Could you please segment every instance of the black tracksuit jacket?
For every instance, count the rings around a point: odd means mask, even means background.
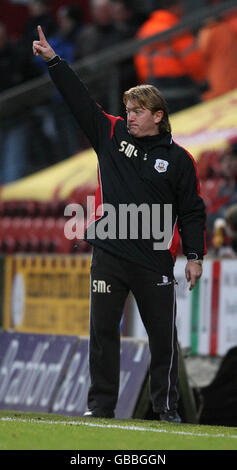
[[[75,118],[88,138],[98,157],[98,175],[99,185],[96,192],[95,210],[99,204],[111,204],[116,210],[116,238],[109,239],[91,238],[90,231],[94,224],[98,224],[103,218],[107,217],[107,211],[102,211],[88,227],[85,238],[88,242],[109,252],[164,275],[173,276],[173,270],[179,235],[181,235],[183,250],[188,259],[202,259],[206,252],[205,243],[205,208],[200,192],[196,166],[192,156],[184,149],[173,141],[171,134],[167,133],[138,138],[134,138],[129,132],[126,123],[122,118],[109,115],[91,98],[85,86],[65,61],[56,56],[48,64],[50,76],[66,102]],[[162,216],[164,204],[172,204],[172,238],[166,249],[154,250],[153,244],[156,240],[152,236],[143,240],[140,221],[138,228],[139,239],[128,238],[124,239],[118,239],[118,216],[120,204],[133,204],[137,205],[146,204],[151,208],[152,204],[159,204]],[[164,165],[163,171],[157,160],[161,160]]]

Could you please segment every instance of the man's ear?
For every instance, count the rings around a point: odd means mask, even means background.
[[[156,124],[159,124],[162,119],[164,115],[164,112],[161,110],[156,111],[153,115],[154,117],[154,119]]]

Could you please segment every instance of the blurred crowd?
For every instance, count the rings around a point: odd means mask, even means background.
[[[32,41],[38,38],[37,25],[41,25],[48,40],[56,52],[70,64],[133,38],[143,39],[177,26],[184,17],[202,7],[214,5],[225,0],[151,0],[91,0],[86,2],[89,15],[85,13],[83,0],[68,2],[59,1],[57,9],[52,9],[52,0],[24,0],[24,4],[27,9],[27,17],[23,24],[20,38],[10,34],[6,18],[3,22],[0,15],[0,99],[13,87],[20,85],[47,74],[46,66],[42,59],[32,55]],[[116,93],[122,98],[122,92],[138,83],[150,83],[156,85],[164,94],[171,114],[220,95],[236,88],[237,78],[237,10],[210,20],[193,31],[186,31],[161,42],[156,42],[143,47],[132,57],[120,62],[117,69],[118,77]],[[52,91],[52,96],[37,106],[6,118],[0,125],[0,184],[6,184],[71,156],[79,151],[88,147],[88,143],[57,93]],[[199,168],[202,174],[204,197],[207,202],[209,215],[208,224],[208,232],[212,233],[217,218],[228,224],[223,211],[227,206],[237,202],[237,157],[236,144],[229,143],[228,152],[217,156],[213,167],[214,156],[208,151],[200,160]],[[98,76],[89,88],[91,93],[107,112],[114,112],[111,108],[111,97],[108,91],[111,87],[110,77],[105,70],[104,75]],[[121,106],[118,113],[124,117],[124,110]],[[210,189],[213,185],[213,194]]]
[[[209,249],[209,254],[217,255],[221,257],[233,258],[237,257],[237,135],[226,142],[226,147],[224,150],[220,149],[204,151],[200,156],[197,166],[201,185],[201,193],[206,205],[207,213],[207,238]]]

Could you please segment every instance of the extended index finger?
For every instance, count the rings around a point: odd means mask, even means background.
[[[48,42],[46,40],[46,38],[40,25],[38,25],[37,30],[38,28],[39,37],[40,41],[44,42]]]
[[[189,290],[192,290],[194,287],[196,283],[196,279],[195,278],[191,276],[190,285]]]

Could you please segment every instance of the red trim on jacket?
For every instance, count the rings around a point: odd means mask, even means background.
[[[110,138],[112,139],[114,133],[114,129],[115,125],[118,120],[123,120],[123,118],[119,116],[118,117],[108,114],[104,111],[103,110],[103,114],[107,116],[111,123],[111,131]]]
[[[91,207],[90,210],[90,215],[87,227],[87,229],[89,225],[99,219],[103,214],[103,208],[102,191],[102,187],[100,175],[99,167],[99,165],[97,169],[98,183],[98,187],[96,188],[95,195],[95,202],[94,207]],[[100,211],[99,213],[98,208],[100,205]]]
[[[200,183],[198,173],[197,166],[196,162],[191,154],[183,147],[179,144],[173,140],[174,143],[180,147],[185,150],[185,151],[191,159],[193,163],[195,169],[196,179],[198,195],[201,197]],[[205,229],[203,233],[204,239],[204,255],[208,254],[207,253],[206,235],[206,231]]]
[[[174,227],[174,229],[171,244],[169,248],[169,250],[171,254],[175,261],[176,257],[176,254],[177,252],[180,239],[178,228],[178,225],[177,220]]]

